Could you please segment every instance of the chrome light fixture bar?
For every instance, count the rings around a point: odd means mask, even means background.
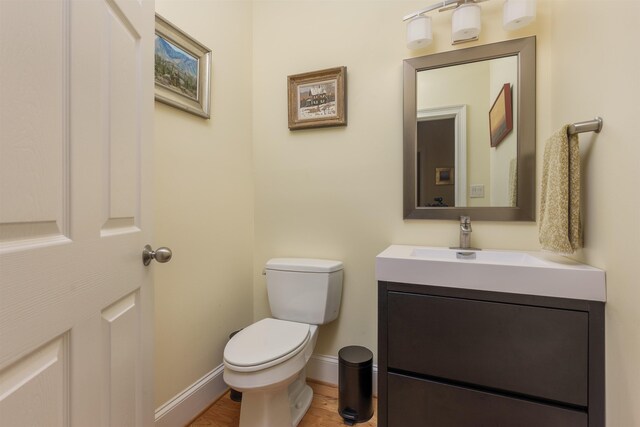
[[[423,9],[410,13],[404,17],[402,21],[407,21],[407,46],[412,50],[427,46],[433,40],[431,20],[427,13],[437,9],[441,12],[453,9],[452,20],[452,44],[477,40],[481,30],[481,9],[477,4],[488,0],[445,0],[433,4]],[[536,13],[536,0],[505,0],[503,10],[503,27],[509,31],[521,28],[534,21]]]
[[[445,0],[440,2],[435,3],[423,9],[416,11],[404,16],[403,21],[406,21],[424,14],[437,9],[441,12],[455,8],[462,4],[467,3],[473,3],[482,2],[488,0],[477,0],[479,1],[471,0]]]

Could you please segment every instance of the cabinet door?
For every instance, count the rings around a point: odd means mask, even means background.
[[[589,418],[585,412],[558,407],[439,383],[395,374],[388,374],[389,405],[388,427],[544,427],[587,427]]]
[[[419,373],[436,379],[445,379],[586,407],[588,403],[588,313],[576,311],[411,294],[388,292],[388,366],[390,370]]]

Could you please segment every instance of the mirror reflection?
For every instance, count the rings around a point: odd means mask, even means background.
[[[416,207],[517,207],[517,198],[518,72],[518,55],[504,57],[418,71],[416,78],[416,109],[417,113],[416,158]]]

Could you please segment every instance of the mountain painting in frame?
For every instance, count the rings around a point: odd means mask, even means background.
[[[161,16],[156,13],[155,20],[155,100],[167,104],[204,118],[210,119],[210,84],[211,50],[198,42]]]

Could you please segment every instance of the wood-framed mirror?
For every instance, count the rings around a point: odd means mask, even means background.
[[[463,215],[479,220],[535,221],[536,41],[535,36],[404,60],[404,104],[403,108],[404,148],[404,219],[458,219]]]

